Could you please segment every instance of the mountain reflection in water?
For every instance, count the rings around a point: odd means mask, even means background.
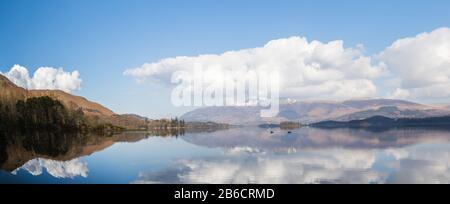
[[[0,143],[0,183],[450,183],[450,131],[445,129],[404,128],[400,129],[332,129],[300,128],[289,133],[285,130],[273,129],[273,135],[268,129],[254,128],[234,128],[215,132],[193,133],[184,133],[176,137],[169,133],[149,133],[130,132],[109,136],[58,133],[37,133],[24,135],[2,133]]]

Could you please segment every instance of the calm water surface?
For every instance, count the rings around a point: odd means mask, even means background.
[[[38,133],[27,135],[2,134],[0,141],[0,183],[450,183],[450,131],[433,129],[397,129],[379,130],[357,129],[326,129],[304,128],[293,130],[291,134],[285,130],[273,129],[274,134],[270,134],[269,130],[257,128],[238,128],[206,133],[187,133],[181,136],[154,136],[142,133],[126,133],[110,136]]]

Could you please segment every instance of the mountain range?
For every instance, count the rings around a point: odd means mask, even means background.
[[[306,124],[329,120],[338,121],[348,121],[369,118],[373,116],[382,116],[390,118],[421,118],[443,116],[450,115],[450,109],[445,106],[434,106],[421,104],[403,100],[385,99],[363,99],[359,100],[333,101],[306,101],[284,100],[280,102],[280,110],[278,116],[271,118],[264,118],[260,117],[260,107],[251,106],[229,107],[208,107],[200,108],[184,114],[181,118],[187,121],[209,121],[221,123],[226,123],[236,125],[257,125],[267,123],[279,123],[285,121],[295,121]]]

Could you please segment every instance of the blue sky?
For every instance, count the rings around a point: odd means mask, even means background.
[[[163,58],[179,56],[193,56],[201,54],[218,54],[228,51],[262,46],[270,40],[295,36],[303,36],[311,40],[326,42],[333,40],[343,40],[346,47],[353,47],[360,43],[364,44],[367,56],[380,52],[397,39],[431,31],[437,28],[450,26],[450,2],[445,0],[423,1],[406,0],[402,1],[354,1],[350,0],[336,1],[250,1],[235,0],[219,1],[166,1],[70,0],[61,1],[51,0],[0,0],[0,71],[6,72],[15,64],[19,64],[29,69],[31,73],[40,66],[62,67],[67,71],[78,70],[83,81],[81,90],[74,92],[102,104],[119,113],[131,112],[153,117],[171,116],[183,113],[186,108],[174,109],[170,104],[170,89],[153,84],[137,84],[133,78],[122,75],[125,69],[141,66],[143,63],[156,61]]]

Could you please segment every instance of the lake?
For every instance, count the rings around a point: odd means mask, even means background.
[[[56,133],[36,133],[25,135],[3,133],[0,139],[0,183],[278,183],[450,183],[450,131],[446,129],[423,129],[419,128],[389,129],[321,129],[307,127],[294,130],[290,133],[286,130],[272,129],[273,135],[268,129],[256,128],[235,128],[212,132],[186,133],[176,136],[165,135],[161,136],[137,132],[129,132],[108,136]]]

